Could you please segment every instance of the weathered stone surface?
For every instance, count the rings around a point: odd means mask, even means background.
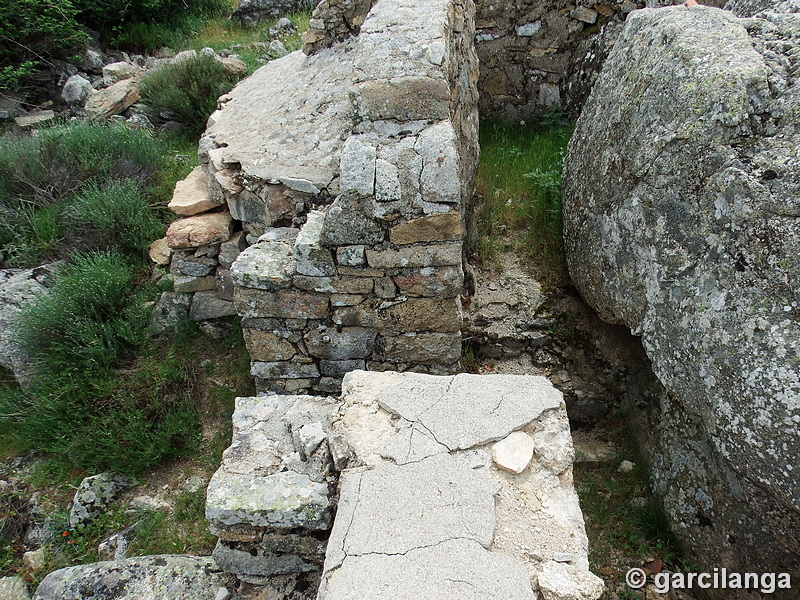
[[[366,264],[365,251],[365,245],[354,245],[352,246],[341,246],[336,248],[336,260],[339,265],[354,267],[361,266]]]
[[[448,120],[430,127],[421,132],[417,141],[415,148],[423,160],[423,168],[420,180],[422,193],[428,201],[448,203],[458,203],[461,199],[461,190],[462,180],[458,162],[458,143],[453,126]]]
[[[325,223],[325,212],[313,211],[307,215],[307,221],[301,229],[294,246],[295,269],[297,273],[310,276],[336,276],[336,268],[330,251],[322,245],[322,236]]]
[[[173,288],[176,293],[187,293],[212,290],[216,288],[216,281],[214,276],[203,276],[199,277],[184,275],[173,275]]]
[[[238,57],[232,56],[221,57],[217,55],[216,60],[222,64],[227,73],[241,77],[246,76],[248,69],[246,63]]]
[[[452,298],[462,293],[464,285],[464,276],[462,268],[459,266],[432,267],[426,267],[416,270],[405,270],[403,274],[397,275],[392,278],[401,293],[416,296],[421,296],[445,298]]]
[[[332,360],[320,359],[320,370],[323,376],[342,378],[347,373],[354,370],[365,370],[365,361],[361,359],[345,360]]]
[[[296,353],[296,349],[293,344],[286,339],[291,334],[288,332],[275,332],[263,331],[256,329],[244,329],[243,332],[248,351],[252,361],[267,362],[286,361],[291,359]]]
[[[176,249],[196,247],[227,241],[232,235],[232,220],[229,212],[217,212],[215,213],[203,214],[179,219],[173,222],[167,230],[166,235],[170,247]]]
[[[323,293],[340,294],[367,294],[373,291],[373,281],[369,278],[347,277],[340,278],[322,277],[295,276],[292,281],[294,287],[307,291],[314,291]]]
[[[351,90],[358,117],[362,120],[371,120],[396,119],[400,121],[411,121],[419,119],[427,119],[440,120],[449,117],[450,99],[450,91],[446,81],[423,77],[410,76],[378,81],[368,81],[357,84]]]
[[[15,117],[14,121],[17,126],[22,128],[31,127],[38,124],[53,120],[55,117],[55,111],[47,109],[49,110],[46,110],[33,111],[25,115]]]
[[[156,303],[150,317],[150,326],[157,333],[174,328],[182,321],[188,319],[189,311],[191,303],[191,294],[187,293],[163,292]]]
[[[453,265],[460,265],[462,260],[461,243],[448,243],[426,246],[414,246],[397,249],[375,250],[366,250],[367,260],[370,267],[378,269],[413,267],[429,267]]]
[[[318,368],[314,363],[282,362],[253,362],[251,365],[251,374],[255,377],[262,379],[303,379],[319,377],[320,375]]]
[[[492,446],[492,458],[495,464],[499,467],[514,474],[519,474],[523,472],[530,462],[533,456],[535,444],[532,438],[524,432],[520,431],[515,431]]]
[[[103,66],[102,71],[103,85],[110,86],[120,81],[133,78],[144,70],[137,65],[123,61],[119,61]]]
[[[418,462],[359,472],[346,471],[342,474],[339,507],[326,558],[326,569],[343,562],[346,558],[375,553],[392,555],[403,554],[418,548],[432,546],[456,538],[469,539],[484,547],[491,545],[495,526],[493,496],[500,487],[486,469],[473,469],[463,461],[448,454],[440,454]],[[413,490],[414,494],[397,494],[401,490]]]
[[[233,419],[234,431],[232,445],[224,452],[222,464],[209,483],[207,490],[206,517],[212,530],[226,539],[260,541],[264,533],[297,528],[314,531],[327,529],[331,524],[327,480],[330,459],[326,444],[318,444],[311,450],[305,436],[294,437],[306,426],[317,424],[324,431],[330,427],[331,417],[337,407],[336,403],[328,399],[299,396],[237,397]],[[292,537],[284,542],[294,546],[297,555],[297,540]],[[275,552],[277,541],[268,544]]]
[[[189,318],[194,321],[199,321],[237,315],[235,304],[233,302],[220,299],[216,291],[201,291],[194,294],[190,310]]]
[[[366,327],[401,333],[429,331],[434,332],[456,332],[460,330],[461,322],[458,306],[454,300],[443,300],[431,298],[410,298],[400,301],[367,301],[357,306],[337,308],[333,312],[333,323],[346,327]]]
[[[118,494],[129,486],[130,482],[125,478],[113,473],[108,472],[84,478],[75,494],[69,517],[70,527],[74,528],[88,523],[96,517],[116,498]]]
[[[591,600],[600,596],[606,590],[603,580],[588,571],[563,562],[547,561],[538,576],[539,590],[545,600]]]
[[[395,336],[382,336],[383,348],[382,353],[383,359],[389,362],[417,364],[444,365],[452,365],[458,362],[461,355],[462,345],[461,334],[457,332],[451,333],[422,333],[413,332]]]
[[[546,378],[538,376],[483,376],[463,374],[447,377],[440,377],[415,373],[407,373],[386,375],[382,382],[380,375],[355,372],[345,377],[344,388],[352,394],[362,383],[369,380],[375,391],[370,392],[381,407],[412,422],[418,422],[431,432],[437,441],[451,450],[466,449],[500,439],[530,423],[547,410],[560,407],[562,400],[561,395]],[[459,419],[452,419],[453,414],[462,415]],[[448,402],[440,402],[446,393]],[[486,402],[485,398],[493,398],[493,403]],[[481,402],[476,404],[476,398],[482,398]]]
[[[171,265],[171,273],[178,275],[185,275],[195,277],[203,277],[215,272],[218,264],[216,258],[205,256],[196,257],[192,251],[178,251],[173,254]]]
[[[332,157],[337,156],[351,126],[351,108],[347,93],[352,77],[352,55],[344,44],[310,57],[294,52],[280,59],[269,62],[239,84],[229,94],[223,110],[219,111],[205,135],[218,147],[218,161],[223,165],[239,164],[243,176],[266,182],[272,180],[287,182],[305,180],[305,190],[314,193],[330,187],[339,162],[332,163]]]
[[[19,381],[24,382],[30,375],[29,359],[23,352],[14,339],[15,321],[17,315],[21,309],[46,292],[49,280],[53,272],[53,265],[43,265],[35,269],[29,270],[5,269],[0,271],[0,365],[13,371]]]
[[[182,181],[177,182],[173,195],[168,207],[172,212],[180,216],[192,216],[215,208],[220,205],[212,199],[209,192],[206,173],[202,166],[198,166]]]
[[[328,246],[375,244],[384,240],[384,232],[374,217],[374,200],[370,198],[360,198],[356,196],[343,195],[336,200],[326,213],[325,221],[321,236],[322,243]]]
[[[346,327],[338,330],[334,328],[323,328],[310,331],[303,337],[309,353],[314,356],[330,360],[346,360],[363,358],[371,354],[377,332],[372,329],[353,327]]]
[[[224,269],[230,269],[243,250],[247,247],[246,236],[243,231],[235,232],[229,240],[221,243],[218,258],[220,266]]]
[[[775,563],[800,573],[800,486],[793,469],[800,459],[796,422],[800,419],[800,337],[797,326],[800,273],[800,164],[798,160],[800,100],[789,74],[796,62],[800,26],[796,14],[776,14],[779,4],[753,19],[741,20],[729,12],[698,6],[632,12],[580,118],[567,155],[564,178],[565,237],[570,275],[581,293],[606,321],[626,324],[642,341],[655,373],[669,391],[651,417],[652,426],[637,428],[652,449],[653,477],[677,529],[704,568],[711,569],[722,555],[728,568],[768,571]]]
[[[231,275],[235,284],[241,287],[272,291],[288,288],[291,284],[293,275],[295,271],[295,263],[292,246],[282,242],[260,242],[243,250],[231,267]]]
[[[62,90],[62,97],[67,104],[74,106],[83,106],[89,98],[95,91],[90,81],[77,74],[72,76],[66,81]]]
[[[308,293],[289,291],[269,292],[244,288],[235,288],[234,297],[240,316],[251,318],[275,317],[280,318],[305,318],[320,319],[326,316],[329,304],[328,296],[323,294]]]
[[[363,196],[369,196],[374,193],[375,177],[375,164],[377,156],[376,148],[372,145],[364,143],[356,136],[352,136],[347,139],[341,152],[340,165],[340,181],[339,185],[342,192],[354,192]]]
[[[220,570],[210,557],[167,555],[150,556],[130,558],[118,561],[101,562],[65,568],[51,573],[40,583],[33,600],[84,600],[88,598],[111,598],[118,600],[215,600],[218,592],[227,582],[228,576]]]
[[[169,264],[172,256],[172,250],[169,246],[167,238],[161,238],[151,243],[148,250],[148,255],[153,262],[158,265],[164,266]]]
[[[419,548],[400,555],[371,554],[347,559],[341,567],[324,581],[318,596],[320,600],[379,600],[386,597],[384,590],[392,590],[395,600],[484,600],[488,598],[502,598],[506,600],[533,600],[537,597],[531,590],[529,578],[523,566],[509,557],[488,551],[472,540],[452,539],[431,547]]]
[[[389,238],[392,243],[400,245],[432,241],[460,241],[464,235],[463,220],[459,212],[448,212],[424,217],[404,223],[391,229]]]
[[[231,545],[221,541],[217,543],[212,556],[217,565],[223,570],[236,573],[241,580],[255,584],[266,583],[270,577],[278,574],[299,573],[311,571],[319,569],[319,560],[313,562],[296,551],[287,540],[297,539],[299,543],[306,543],[311,542],[323,548],[324,555],[324,545],[314,538],[290,535],[281,536],[281,544],[243,544],[244,549],[231,547]],[[279,549],[273,545],[280,545]]]
[[[88,116],[93,119],[98,120],[106,119],[114,115],[120,114],[140,99],[140,95],[137,81],[133,79],[128,79],[118,82],[103,90],[99,91],[91,96],[87,101],[85,107]]]
[[[25,582],[21,577],[15,576],[13,577],[6,577],[0,578],[0,598],[7,600],[30,600],[30,599]]]

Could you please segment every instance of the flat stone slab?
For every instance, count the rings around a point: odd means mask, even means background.
[[[155,555],[95,563],[66,568],[55,571],[46,576],[39,586],[33,600],[83,600],[89,598],[111,598],[118,600],[215,600],[228,579],[228,575],[222,572],[210,557],[167,555]]]
[[[350,559],[324,581],[317,600],[535,600],[536,596],[532,591],[528,575],[521,563],[503,554],[488,551],[475,541],[464,539],[452,539],[433,546],[420,548],[398,555],[371,554]]]
[[[347,92],[352,82],[353,63],[351,43],[343,43],[309,57],[298,51],[266,64],[236,86],[226,97],[224,109],[213,114],[206,134],[219,146],[212,158],[223,164],[240,164],[243,175],[266,181],[280,181],[294,190],[316,193],[330,185],[339,169],[339,155],[344,139],[352,127],[352,106]]]
[[[494,533],[494,495],[500,487],[486,468],[475,469],[464,460],[444,454],[413,463],[358,472],[347,471],[342,475],[336,524],[332,532],[326,565],[330,567],[348,557],[370,554],[404,554],[415,549],[432,546],[454,538],[473,540],[485,548],[491,545]]]
[[[345,376],[339,417],[333,423],[334,435],[350,449],[348,467],[341,472],[339,507],[327,549],[319,600],[432,598],[533,599],[546,590],[548,600],[595,599],[603,592],[603,582],[588,570],[588,543],[578,500],[572,482],[573,450],[565,406],[560,393],[542,377],[505,375],[483,376],[462,374],[446,377],[409,373],[352,371]],[[563,581],[564,593],[553,591],[553,581]]]
[[[414,373],[368,373],[357,370],[346,377],[342,385],[347,394],[373,397],[380,407],[413,423],[417,423],[430,433],[435,441],[450,450],[461,450],[501,439],[537,418],[543,411],[558,408],[562,402],[562,396],[546,378],[538,376],[487,376],[464,374],[448,377],[440,377]]]

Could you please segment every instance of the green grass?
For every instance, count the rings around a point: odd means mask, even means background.
[[[623,585],[626,571],[656,557],[661,558],[667,566],[673,569],[687,567],[686,558],[679,540],[670,527],[668,518],[659,500],[651,494],[649,483],[649,467],[637,451],[632,438],[621,421],[612,419],[606,426],[609,433],[620,453],[614,461],[598,463],[576,462],[573,468],[576,491],[579,496],[589,542],[590,570],[602,577],[612,591]],[[618,468],[621,460],[630,460],[636,465],[631,472],[620,472]],[[644,598],[637,592],[630,592],[629,598]],[[637,503],[634,498],[642,499]]]
[[[548,125],[507,125],[494,123],[482,124],[480,132],[481,159],[476,184],[478,198],[471,211],[468,241],[469,252],[482,263],[492,263],[503,252],[514,252],[527,259],[545,279],[563,280],[565,271],[563,249],[561,205],[561,172],[564,153],[572,130],[570,125],[550,120]]]

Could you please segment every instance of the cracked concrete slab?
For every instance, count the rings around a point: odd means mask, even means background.
[[[451,539],[435,545],[416,549],[400,555],[371,554],[348,558],[338,570],[327,573],[317,600],[485,600],[489,599],[516,600],[535,600],[527,573],[522,565],[510,557],[486,550],[474,540]]]
[[[345,375],[341,409],[332,426],[336,436],[350,447],[350,466],[341,473],[339,507],[327,551],[319,600],[434,598],[479,598],[484,599],[535,598],[546,589],[549,600],[566,600],[576,589],[583,599],[597,598],[603,582],[588,570],[588,541],[572,476],[573,451],[565,406],[560,393],[544,378],[529,376],[460,376],[440,377],[410,373],[355,371]],[[525,438],[525,461],[520,460],[511,473],[492,461],[491,451],[496,440]],[[554,562],[564,566],[557,569],[565,594],[553,590],[551,573]],[[485,586],[484,574],[492,583]]]
[[[494,496],[501,486],[486,469],[473,469],[466,462],[447,454],[427,458],[419,462],[402,465],[392,465],[362,472],[344,471],[342,480],[338,513],[331,535],[327,562],[331,567],[349,557],[373,553],[390,554],[402,554],[424,546],[429,546],[454,538],[472,539],[485,547],[491,545],[494,533]]]

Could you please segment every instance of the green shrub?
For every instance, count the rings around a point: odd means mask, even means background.
[[[195,22],[199,19],[207,19],[230,10],[230,3],[226,0],[195,0],[188,2],[181,0],[75,0],[75,5],[79,11],[78,19],[81,23],[101,32],[115,41],[119,41],[119,36],[124,34],[125,30],[133,25],[144,24],[160,24],[166,28],[170,27],[179,32],[186,32],[186,22]]]
[[[113,248],[115,247],[124,252],[134,254],[144,252],[152,241],[163,235],[164,227],[135,184],[130,179],[119,182],[112,182],[102,187],[95,184],[90,184],[72,197],[67,212],[67,216],[74,226],[86,232],[82,239],[92,238],[93,246]]]
[[[198,55],[197,57],[169,65],[163,68],[149,73],[141,82],[140,89],[143,101],[151,106],[160,110],[165,109],[175,114],[193,136],[198,137],[204,130],[208,117],[216,109],[218,97],[228,92],[238,80],[238,76],[228,73],[223,65],[212,56]]]
[[[41,62],[54,58],[65,58],[84,42],[87,38],[76,19],[77,10],[69,0],[49,0],[45,2],[38,0],[0,0],[0,63],[4,66],[0,72],[0,87],[16,88],[25,78],[33,73]]]
[[[148,342],[146,335],[149,313],[142,293],[136,293],[132,285],[134,274],[132,267],[118,255],[108,252],[80,254],[58,274],[50,291],[22,310],[16,325],[16,339],[35,364],[35,376],[32,385],[24,390],[8,384],[0,386],[0,433],[16,436],[22,448],[39,450],[57,455],[73,466],[95,470],[112,469],[127,473],[137,473],[191,450],[198,443],[200,427],[196,408],[190,399],[195,376],[175,353]]]
[[[40,129],[36,135],[6,135],[0,139],[0,247],[11,264],[32,266],[44,260],[64,254],[70,248],[96,247],[105,245],[140,254],[143,246],[161,235],[157,212],[147,207],[152,201],[164,202],[175,181],[186,174],[187,167],[176,168],[165,143],[146,132],[124,126],[77,122]],[[71,211],[65,206],[74,201],[76,205]],[[110,188],[104,197],[101,189]]]
[[[48,293],[29,305],[20,313],[17,338],[20,344],[32,358],[40,372],[95,374],[106,372],[141,339],[146,325],[131,302],[130,287],[133,277],[133,269],[121,256],[111,253],[96,252],[76,255],[73,262],[65,267]]]

